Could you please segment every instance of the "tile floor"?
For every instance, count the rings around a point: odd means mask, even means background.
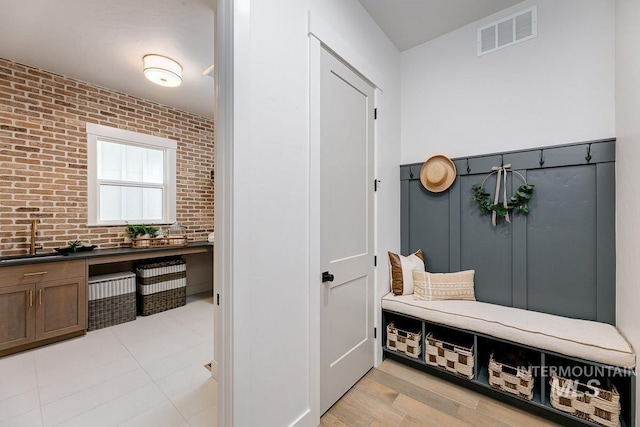
[[[100,426],[179,427],[217,426],[217,383],[203,366],[213,358],[213,299],[209,293],[188,297],[188,305],[130,322],[91,332],[84,336],[0,359],[0,427]]]

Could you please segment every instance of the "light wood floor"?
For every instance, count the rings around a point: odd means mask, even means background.
[[[387,359],[379,367],[371,370],[321,418],[321,426],[326,427],[361,426],[374,427],[413,427],[440,426],[445,427],[466,426],[499,427],[546,427],[559,425],[551,422],[465,388]]]

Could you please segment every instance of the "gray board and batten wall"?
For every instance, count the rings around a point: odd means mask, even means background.
[[[615,324],[615,138],[574,144],[453,159],[457,170],[456,181],[443,193],[430,193],[419,183],[421,163],[401,165],[401,248],[404,255],[421,248],[424,252],[427,272],[448,272],[475,269],[475,297],[480,301],[570,317]],[[480,213],[477,202],[472,200],[472,185],[481,183],[492,167],[511,164],[511,169],[520,172],[535,188],[529,204],[530,214],[511,213],[511,225],[499,217],[495,229],[491,224],[491,215]],[[523,181],[516,175],[508,173],[507,197],[511,197]],[[493,196],[495,185],[495,174],[485,182],[485,190]]]

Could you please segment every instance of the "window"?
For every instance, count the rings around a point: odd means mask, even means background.
[[[88,226],[121,225],[127,223],[175,223],[176,141],[164,138],[87,123],[88,151]]]

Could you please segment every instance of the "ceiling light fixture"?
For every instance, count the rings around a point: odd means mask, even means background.
[[[143,56],[143,68],[145,77],[152,82],[162,86],[171,87],[178,87],[182,82],[182,66],[170,58],[159,55],[151,54]]]

